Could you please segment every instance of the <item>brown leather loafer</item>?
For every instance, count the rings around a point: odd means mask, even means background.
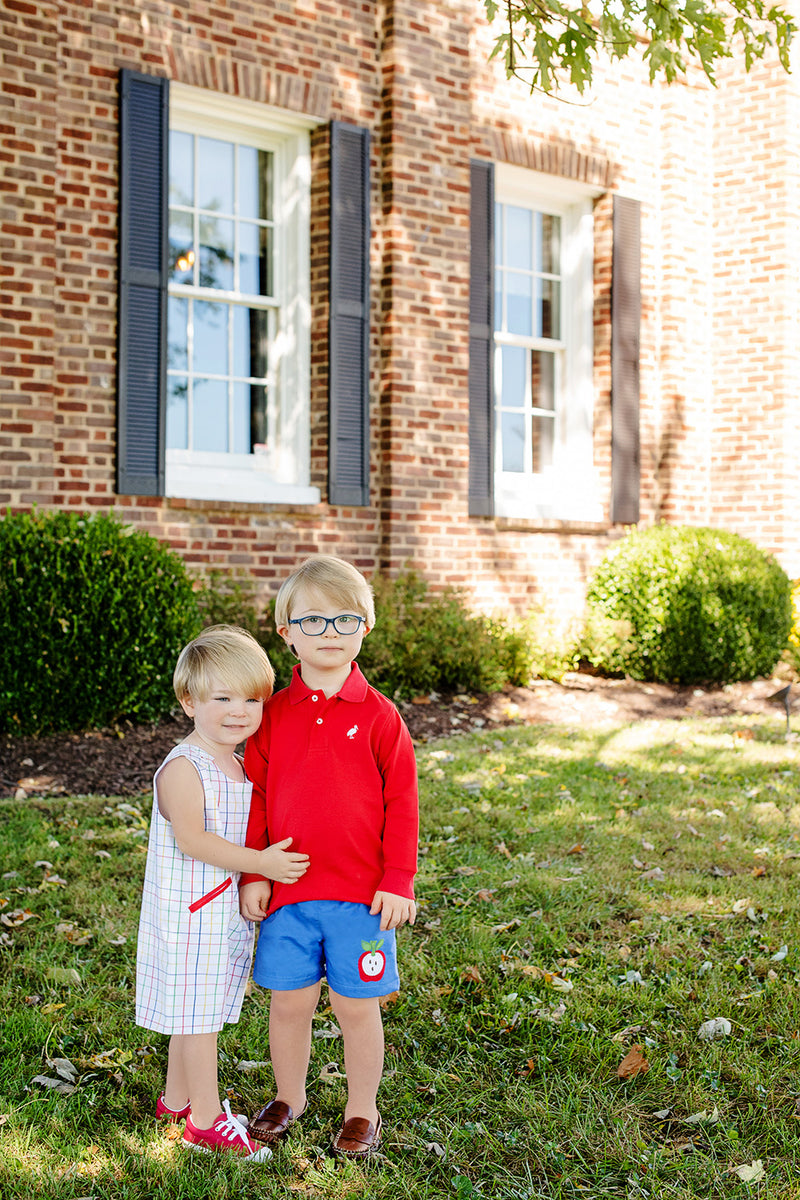
[[[379,1115],[376,1127],[370,1121],[364,1118],[352,1118],[343,1123],[342,1127],[334,1139],[332,1145],[333,1153],[339,1155],[351,1158],[366,1158],[378,1150],[380,1146],[382,1122]]]
[[[250,1122],[248,1130],[251,1137],[261,1142],[272,1143],[279,1141],[285,1137],[296,1120],[293,1110],[288,1104],[275,1099],[260,1110]]]

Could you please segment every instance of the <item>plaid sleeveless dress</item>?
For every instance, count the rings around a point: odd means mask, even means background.
[[[253,784],[234,781],[221,771],[210,754],[199,746],[183,743],[173,748],[156,774],[137,948],[135,1021],[144,1028],[168,1034],[213,1033],[238,1020],[251,964],[254,934],[252,925],[240,916],[238,905],[238,875],[184,855],[175,842],[171,825],[158,808],[157,785],[159,770],[175,757],[186,756],[194,764],[204,788],[206,830],[244,846]]]

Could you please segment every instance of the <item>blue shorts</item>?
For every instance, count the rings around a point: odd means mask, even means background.
[[[367,905],[333,900],[316,900],[285,905],[266,918],[260,925],[252,979],[260,986],[274,990],[295,990],[312,985],[325,977],[330,988],[340,995],[352,998],[381,997],[399,989],[394,930],[380,931],[380,914],[371,915]]]

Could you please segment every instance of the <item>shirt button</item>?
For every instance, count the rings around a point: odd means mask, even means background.
[[[321,718],[317,718],[316,723],[317,725],[321,725],[323,723],[323,719]]]
[[[312,694],[311,699],[314,703],[318,701],[318,697],[316,694]]]

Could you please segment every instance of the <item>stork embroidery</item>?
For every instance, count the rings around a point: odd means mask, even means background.
[[[348,739],[352,740],[357,732],[358,730],[358,725],[356,724],[347,731],[346,735]]]

